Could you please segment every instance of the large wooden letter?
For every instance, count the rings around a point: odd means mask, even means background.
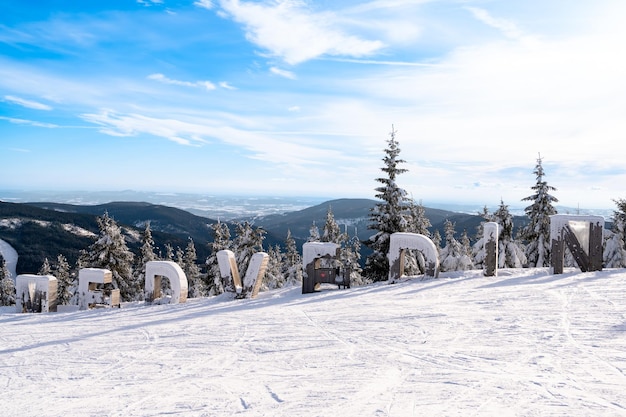
[[[425,276],[438,277],[439,269],[439,264],[438,253],[435,245],[430,238],[422,234],[410,233],[403,233],[400,232],[391,234],[390,239],[390,247],[388,255],[389,263],[390,267],[389,272],[389,283],[395,283],[400,277],[404,275],[404,255],[406,249],[415,249],[423,254],[425,261]]]
[[[168,300],[170,304],[184,303],[187,299],[188,293],[188,282],[185,274],[178,264],[172,261],[149,261],[146,265],[145,287],[144,294],[146,302],[151,303],[156,302],[160,303],[163,299],[161,292],[161,281],[162,277],[168,277],[172,291],[172,297]]]
[[[51,275],[36,275],[26,274],[17,276],[15,285],[16,291],[16,308],[17,312],[32,313],[49,312],[53,312],[57,311],[57,278]]]

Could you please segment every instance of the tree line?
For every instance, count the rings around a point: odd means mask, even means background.
[[[216,296],[228,290],[222,283],[216,253],[227,248],[235,253],[238,269],[245,272],[253,254],[262,251],[269,253],[269,261],[262,289],[272,289],[299,283],[302,278],[302,260],[295,241],[288,230],[283,248],[279,245],[263,248],[265,231],[247,222],[236,222],[234,238],[227,224],[219,221],[211,226],[215,238],[210,244],[211,254],[202,264],[198,263],[194,242],[190,237],[185,249],[166,244],[162,251],[156,249],[149,223],[144,227],[139,257],[128,248],[120,225],[106,213],[97,218],[99,233],[94,242],[81,253],[73,269],[61,253],[52,263],[46,258],[37,274],[53,274],[58,280],[58,304],[77,304],[77,272],[84,267],[106,268],[112,271],[114,287],[119,288],[122,301],[142,300],[145,277],[145,266],[148,261],[161,260],[176,261],[187,275],[189,297]],[[314,222],[310,229],[308,241],[333,242],[340,246],[340,256],[336,263],[350,268],[352,285],[360,285],[387,279],[389,268],[387,256],[391,234],[397,232],[419,233],[430,237],[438,248],[441,272],[482,269],[485,255],[482,225],[477,228],[474,245],[465,229],[458,238],[454,223],[445,220],[443,238],[438,231],[430,232],[431,223],[426,216],[423,205],[408,197],[407,191],[398,185],[398,177],[405,172],[395,131],[392,127],[381,169],[384,175],[375,179],[380,185],[375,188],[377,201],[369,215],[369,228],[374,234],[364,242],[340,228],[329,205],[322,232]],[[552,193],[558,190],[547,183],[540,155],[533,171],[537,180],[531,188],[532,194],[522,199],[531,203],[524,210],[530,222],[514,235],[513,218],[502,199],[498,208],[491,214],[486,206],[480,214],[486,222],[496,222],[499,226],[498,268],[550,267],[550,216],[558,213],[553,204],[559,201]],[[626,267],[625,233],[626,227],[626,200],[615,200],[617,208],[614,212],[612,230],[605,230],[604,243],[604,266],[608,268]],[[15,301],[14,281],[7,268],[5,259],[0,260],[0,305],[12,305]],[[424,259],[418,251],[409,251],[404,269],[410,276],[424,273]],[[361,269],[361,245],[368,246],[371,250]],[[565,266],[576,266],[571,253],[566,253]],[[168,287],[165,279],[163,290],[167,293]]]

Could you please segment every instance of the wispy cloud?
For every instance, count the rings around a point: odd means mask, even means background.
[[[276,67],[270,67],[270,72],[276,75],[286,78],[294,80],[298,77],[293,72]]]
[[[471,12],[476,19],[493,28],[499,30],[502,34],[508,38],[519,41],[532,41],[534,38],[526,34],[520,29],[516,23],[510,20],[495,17],[485,9],[474,7],[466,7],[467,10]]]
[[[158,5],[163,4],[163,0],[136,0],[137,3],[146,6],[151,6],[156,4]]]
[[[160,73],[156,73],[148,76],[147,78],[153,80],[166,84],[182,86],[188,87],[203,88],[207,90],[213,90],[217,87],[212,82],[208,81],[197,81],[193,82],[171,79]]]
[[[229,90],[236,90],[237,88],[231,85],[227,82],[226,81],[222,81],[221,83],[220,81],[218,85],[222,88]]]
[[[341,152],[328,146],[320,148],[317,142],[301,138],[299,133],[256,130],[252,129],[246,130],[225,124],[223,120],[212,120],[205,118],[184,120],[163,118],[129,113],[120,113],[110,110],[101,110],[100,112],[80,115],[83,120],[100,126],[100,132],[111,136],[124,137],[137,136],[143,134],[147,134],[166,139],[180,145],[195,146],[203,146],[210,142],[206,138],[212,138],[241,150],[251,159],[263,161],[267,163],[290,166],[295,171],[306,172],[307,167],[323,165],[325,160],[337,158],[341,159]]]
[[[237,0],[222,0],[220,4],[226,13],[236,21],[244,25],[248,40],[290,64],[297,64],[324,55],[358,57],[370,55],[380,50],[384,45],[382,41],[363,39],[355,35],[347,34],[342,28],[336,15],[331,12],[315,12],[305,7],[304,2],[293,0],[286,0],[275,2],[245,2]]]
[[[0,116],[0,120],[5,120],[9,122],[14,124],[27,125],[38,127],[49,128],[58,128],[59,126],[55,124],[41,122],[23,119]]]
[[[381,60],[363,59],[341,58],[323,58],[324,60],[328,60],[338,62],[342,62],[369,65],[393,66],[408,67],[441,67],[441,64],[437,63],[417,62],[403,61]]]
[[[10,95],[5,95],[3,100],[28,108],[38,110],[44,110],[48,111],[53,109],[51,106],[38,102]]]
[[[210,0],[199,0],[192,3],[196,6],[207,9],[211,10],[214,6],[212,1]]]

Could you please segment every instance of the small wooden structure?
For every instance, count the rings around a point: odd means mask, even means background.
[[[594,271],[598,271],[602,270],[603,254],[603,230],[605,221],[602,216],[576,215],[566,215],[559,214],[550,216],[551,262],[553,274],[563,274],[564,264],[565,246],[569,249],[582,272]]]
[[[485,248],[485,259],[483,264],[484,276],[490,277],[491,276],[497,276],[498,264],[498,250],[499,228],[498,222],[488,222],[483,225]]]
[[[303,245],[303,267],[302,294],[311,293],[319,289],[321,283],[326,283],[335,284],[339,287],[350,288],[350,268],[341,268],[332,264],[338,263],[340,247],[338,244],[329,242],[308,242]]]
[[[221,250],[216,254],[220,271],[221,278],[224,284],[224,288],[231,288],[236,294],[236,298],[254,298],[258,295],[267,267],[269,260],[269,255],[264,252],[258,252],[253,255],[250,260],[243,281],[241,280],[234,253],[229,250]]]
[[[24,274],[16,276],[15,290],[16,288],[16,309],[18,313],[32,313],[53,312],[57,312],[57,293],[58,283],[57,278],[51,275],[42,275]]]
[[[154,303],[161,304],[167,303],[172,304],[182,303],[186,302],[188,295],[188,281],[186,275],[180,266],[176,263],[172,261],[150,261],[146,263],[146,270],[144,290],[145,303],[150,304]],[[163,276],[169,280],[172,291],[172,298],[163,298],[161,285]]]
[[[397,232],[390,235],[390,246],[388,255],[389,263],[389,274],[388,283],[394,283],[404,275],[404,262],[406,249],[413,249],[417,250],[424,256],[425,262],[425,276],[438,277],[439,271],[439,265],[438,252],[435,245],[430,238],[422,234],[413,233]]]
[[[112,273],[109,269],[93,268],[84,268],[79,270],[78,280],[79,282],[79,306],[80,310],[86,310],[91,308],[114,307],[120,307],[120,293],[119,289],[111,288],[112,280]]]

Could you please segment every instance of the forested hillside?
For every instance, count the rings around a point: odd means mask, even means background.
[[[78,257],[79,251],[88,247],[93,241],[98,229],[96,218],[106,212],[122,226],[130,249],[137,254],[141,245],[139,235],[149,220],[157,251],[164,251],[164,245],[184,248],[191,236],[194,242],[200,265],[210,254],[209,243],[213,241],[213,232],[210,226],[217,221],[171,207],[141,202],[115,202],[98,205],[76,205],[56,203],[16,203],[0,202],[0,237],[16,249],[19,255],[17,273],[36,273],[45,258],[52,260],[62,253],[72,265]],[[365,241],[372,233],[368,228],[368,216],[376,200],[364,199],[336,199],[301,210],[281,214],[243,218],[237,221],[250,221],[254,226],[263,228],[266,232],[264,244],[266,248],[277,244],[283,246],[289,229],[301,251],[302,242],[307,240],[313,223],[322,229],[328,209],[333,211],[337,224],[351,236],[357,233],[360,240]],[[452,221],[458,234],[466,230],[470,238],[474,238],[478,226],[483,219],[478,215],[466,214],[437,209],[425,208],[426,216],[432,224],[431,231],[438,230],[443,237],[445,219]],[[515,217],[516,228],[528,220],[524,217]]]

